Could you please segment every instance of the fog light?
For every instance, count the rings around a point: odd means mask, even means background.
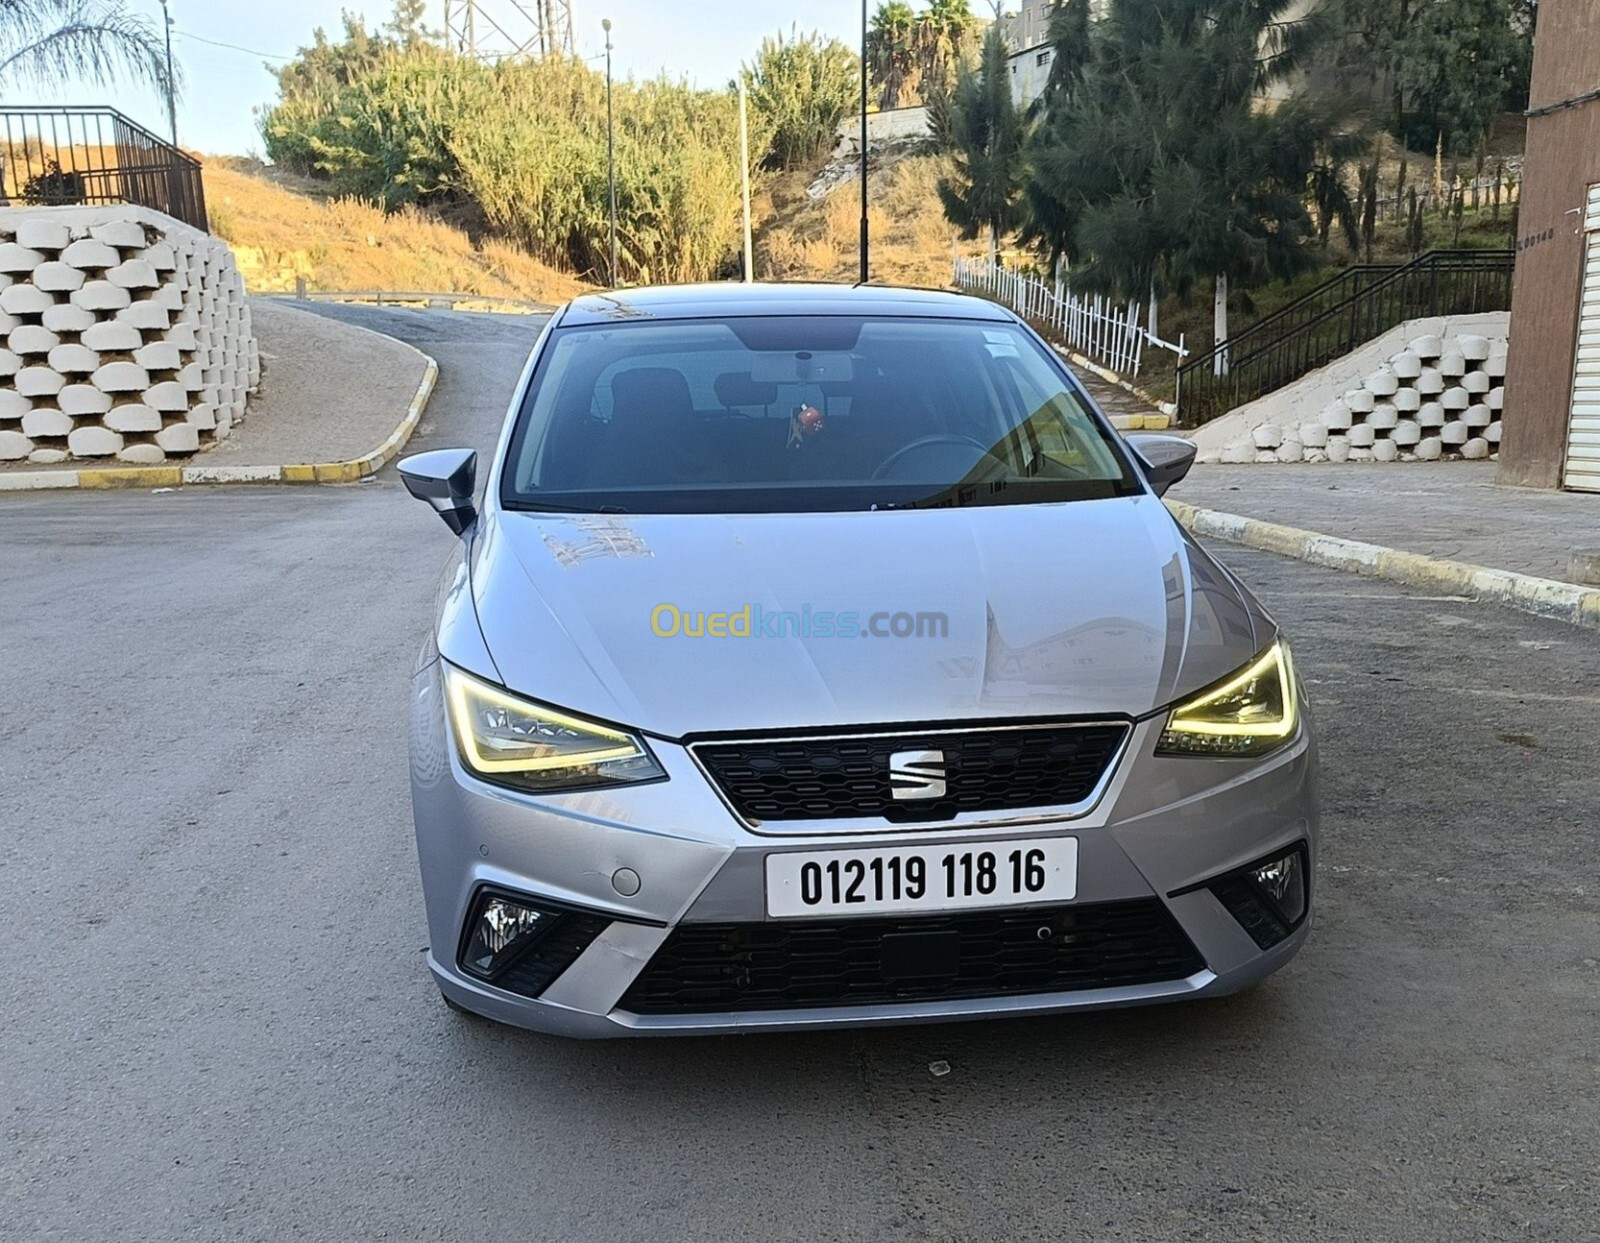
[[[1298,924],[1305,914],[1306,896],[1302,856],[1299,849],[1254,871],[1252,877],[1256,884],[1275,905],[1282,916],[1292,926]]]
[[[514,960],[544,934],[555,918],[552,914],[505,897],[489,895],[480,905],[462,961],[463,968],[485,978],[491,977],[506,964]]]
[[[1299,844],[1286,854],[1253,864],[1208,883],[1214,895],[1264,951],[1286,939],[1305,919],[1309,901],[1307,859],[1304,844]]]

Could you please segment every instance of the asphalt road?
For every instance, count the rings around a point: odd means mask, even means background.
[[[1326,766],[1321,908],[1310,944],[1289,968],[1249,994],[1212,1003],[1080,1017],[815,1035],[572,1044],[460,1018],[443,1008],[428,978],[405,779],[405,683],[450,535],[388,475],[350,488],[0,497],[0,1237],[8,1240],[681,1240],[1578,1240],[1599,1237],[1600,886],[1595,867],[1600,648],[1593,635],[1523,615],[1371,583],[1237,548],[1223,550],[1286,625],[1318,706]],[[489,446],[533,327],[528,321],[345,311],[392,326],[437,355],[444,371],[423,443]]]

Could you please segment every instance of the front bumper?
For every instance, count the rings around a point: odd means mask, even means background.
[[[484,784],[462,768],[446,724],[438,662],[417,672],[410,718],[414,817],[432,948],[428,962],[443,994],[464,1007],[509,1024],[575,1037],[783,1030],[1050,1013],[1219,995],[1245,988],[1284,965],[1305,940],[1308,922],[1265,951],[1203,883],[1304,841],[1312,876],[1316,853],[1316,759],[1309,715],[1295,743],[1262,761],[1157,758],[1152,754],[1158,721],[1138,725],[1097,804],[1070,820],[1020,822],[1013,812],[991,827],[874,827],[851,833],[760,835],[735,819],[684,748],[651,740],[669,780],[645,786],[535,797]],[[678,925],[756,924],[765,920],[764,861],[770,851],[874,845],[961,843],[1063,836],[1078,839],[1078,906],[1158,901],[1196,951],[1194,968],[1175,978],[1113,986],[994,996],[685,1013],[638,1013],[628,1007],[626,996]],[[482,981],[459,969],[457,955],[471,905],[485,885],[525,894],[610,920],[534,999]],[[639,876],[638,893],[625,897],[612,883],[621,868]]]

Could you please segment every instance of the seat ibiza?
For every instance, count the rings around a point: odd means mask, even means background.
[[[571,1037],[772,1030],[1063,1012],[1233,993],[1286,964],[1306,937],[1316,854],[1315,745],[1287,643],[1254,597],[1175,523],[1159,496],[1190,467],[1193,447],[1177,437],[1117,434],[1056,355],[1010,312],[970,296],[874,288],[729,285],[582,296],[552,317],[528,360],[480,495],[472,450],[436,450],[406,459],[401,477],[460,536],[412,684],[409,722],[414,816],[435,981],[453,1008]]]

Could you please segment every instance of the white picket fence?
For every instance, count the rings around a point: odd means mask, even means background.
[[[1035,277],[983,259],[955,258],[955,283],[963,290],[985,294],[1011,307],[1025,318],[1044,325],[1063,342],[1118,375],[1137,376],[1143,366],[1145,346],[1171,351],[1180,361],[1189,354],[1181,337],[1175,345],[1149,332],[1141,321],[1145,310],[1135,301],[1121,306],[1101,296],[1076,296],[1059,279],[1053,286]]]

